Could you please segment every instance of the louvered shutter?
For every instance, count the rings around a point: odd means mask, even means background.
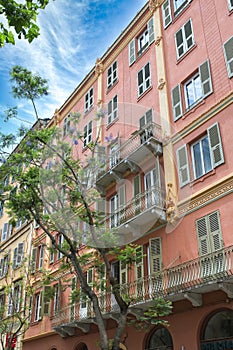
[[[192,46],[194,42],[193,33],[191,18],[184,26],[184,30],[186,41],[186,51]]]
[[[215,251],[221,249],[223,246],[222,242],[222,238],[219,213],[217,210],[216,212],[212,213],[208,216],[209,225],[211,241],[212,251]]]
[[[210,253],[210,243],[208,235],[207,218],[208,217],[204,217],[202,218],[197,220],[196,223],[196,228],[198,237],[199,255],[201,256]]]
[[[42,304],[43,314],[44,316],[49,315],[50,315],[50,302],[52,297],[54,293],[53,292],[53,287],[49,286],[44,286],[43,293],[43,299]]]
[[[4,259],[2,259],[4,258],[0,259],[0,277],[3,277],[3,273],[4,263]]]
[[[105,215],[106,211],[106,200],[103,198],[98,198],[96,204],[96,209],[99,215]]]
[[[172,90],[172,100],[173,114],[174,120],[176,120],[182,116],[182,102],[181,97],[180,86],[179,84],[173,89]]]
[[[94,268],[92,267],[93,268],[89,268],[87,272],[87,282],[89,285],[93,283],[94,281]]]
[[[37,254],[37,247],[34,247],[32,250],[31,266],[31,273],[34,273],[36,270]]]
[[[205,97],[209,95],[209,94],[213,92],[212,85],[212,81],[211,77],[209,60],[206,61],[200,65],[199,69],[199,73],[201,81],[202,87],[203,96]]]
[[[124,284],[127,283],[128,278],[127,277],[127,264],[125,264],[125,263],[121,261],[120,264],[120,284]]]
[[[128,47],[129,61],[129,66],[130,66],[135,62],[136,58],[136,50],[135,39],[131,39],[133,40],[129,43]]]
[[[162,6],[163,22],[163,23],[165,29],[172,21],[171,9],[170,4],[170,0],[166,0],[163,4]]]
[[[218,122],[207,129],[209,140],[211,155],[212,163],[214,168],[223,163],[224,163],[224,157],[223,152],[221,139],[220,132],[218,124]]]
[[[162,264],[161,249],[161,238],[157,237],[159,238],[154,238],[149,240],[150,254],[150,268],[151,274],[154,274],[160,271],[161,269]]]
[[[148,22],[147,26],[149,35],[149,46],[154,40],[154,18],[152,17]]]
[[[126,197],[125,190],[125,185],[121,185],[123,186],[119,187],[118,194],[118,198],[119,208],[121,208],[125,206]]]
[[[135,207],[134,208],[135,214],[136,214],[140,213],[141,209],[141,200],[140,196],[141,190],[141,180],[140,175],[138,175],[134,177],[133,182],[133,191]]]
[[[231,37],[224,45],[224,54],[226,62],[227,72],[228,72],[228,76],[231,77],[233,76],[233,37]]]
[[[177,58],[179,58],[183,55],[185,51],[184,44],[183,32],[182,28],[175,34],[176,44],[177,54]]]
[[[187,149],[186,145],[185,145],[177,149],[177,154],[178,170],[180,187],[181,187],[189,183],[190,182],[190,178],[188,160]]]
[[[135,280],[137,281],[139,279],[143,278],[144,274],[143,257],[143,248],[144,247],[140,246],[136,248],[136,254],[135,271]]]
[[[6,240],[8,233],[8,231],[9,223],[4,223],[2,233],[2,239],[1,237],[2,241]]]
[[[13,261],[13,268],[16,268],[17,264],[17,259],[18,251],[18,247],[16,247],[14,248]]]
[[[24,244],[23,242],[18,244],[18,250],[17,259],[16,263],[18,267],[22,262],[24,253]]]

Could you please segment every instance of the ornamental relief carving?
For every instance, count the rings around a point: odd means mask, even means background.
[[[201,206],[207,203],[212,200],[217,199],[232,192],[233,192],[233,179],[230,179],[225,183],[218,186],[212,189],[206,193],[201,195],[197,198],[195,199],[191,199],[191,201],[181,205],[180,206],[178,205],[179,210],[179,214],[180,216],[184,215],[189,211],[197,209]]]
[[[164,0],[149,0],[149,8],[152,13],[156,10],[157,7],[161,5]]]

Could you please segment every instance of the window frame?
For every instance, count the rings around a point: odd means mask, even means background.
[[[118,64],[117,60],[113,62],[111,66],[107,69],[107,89],[111,88],[117,81],[118,79]],[[114,66],[115,64],[115,68]]]
[[[192,164],[194,176],[195,180],[203,176],[209,172],[213,170],[213,166],[212,162],[211,155],[209,140],[208,134],[205,134],[205,135],[198,139],[198,140],[191,144],[190,148],[191,150]],[[196,145],[200,145],[200,159],[201,170],[202,170],[201,174],[197,174],[196,160],[195,162],[196,157],[194,152],[194,148]],[[203,141],[206,140],[207,140],[208,144],[208,157],[210,161],[210,168],[208,169],[206,169],[207,165],[206,160],[205,162],[206,156],[204,153],[205,153],[205,149],[203,145]]]
[[[151,73],[150,62],[147,62],[141,69],[137,74],[137,82],[138,94],[138,98],[142,96],[151,86]],[[146,71],[147,69],[147,68],[148,66],[149,74],[148,76]],[[140,83],[141,78],[139,78],[139,74],[141,74],[142,78],[142,80]]]
[[[176,48],[177,60],[181,59],[195,44],[193,27],[191,17],[175,34],[175,44]],[[190,23],[191,33],[187,38],[186,36],[186,27],[188,24],[189,23]],[[182,43],[178,47],[178,33],[180,33],[181,31],[182,40],[183,38]],[[183,51],[182,54],[179,54],[179,50],[181,46],[183,47]],[[192,41],[192,43],[190,46],[188,43],[191,37]]]
[[[233,47],[233,36],[227,40],[223,45],[223,49],[225,60],[228,76],[230,78],[232,78],[233,76],[233,48],[231,48],[232,45]],[[228,59],[228,55],[229,53],[230,57]],[[229,49],[228,45],[230,45],[230,47]]]
[[[35,294],[35,301],[34,318],[34,322],[37,322],[41,320],[42,318],[42,292],[40,292]]]
[[[86,148],[88,145],[92,140],[93,125],[92,120],[88,122],[84,127],[83,144],[83,148]]]
[[[203,93],[201,85],[201,80],[199,72],[198,72],[195,74],[186,81],[185,82],[183,85],[184,98],[185,106],[185,110],[188,111],[191,109],[203,99]],[[193,103],[189,103],[189,95],[187,89],[188,85],[189,85],[192,84],[192,92],[195,97]],[[201,94],[199,97],[198,93],[198,90],[196,86],[195,80],[197,80],[198,78],[198,84],[200,89],[201,87]]]
[[[108,112],[107,125],[109,125],[115,121],[118,117],[118,95],[116,94],[108,103]]]
[[[233,9],[233,0],[228,0],[228,5],[229,11],[232,11]]]
[[[162,5],[162,10],[163,26],[165,30],[185,9],[190,4],[192,0],[183,0],[182,4],[178,7],[175,10],[175,5],[174,1],[176,0],[165,0]]]
[[[93,107],[94,103],[94,89],[92,86],[86,94],[85,93],[84,102],[84,112],[86,113]]]

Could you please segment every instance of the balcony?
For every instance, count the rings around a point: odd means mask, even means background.
[[[136,172],[140,169],[142,165],[154,158],[156,156],[162,155],[162,137],[161,128],[158,124],[150,123],[145,126],[141,129],[133,133],[129,139],[121,145],[113,152],[106,157],[106,165],[100,169],[99,168],[96,181],[96,185],[100,192],[104,193],[104,189],[112,183],[123,178],[124,175],[127,171]]]
[[[105,218],[106,226],[112,228],[115,235],[118,235],[120,245],[124,245],[128,243],[133,241],[142,236],[151,229],[166,222],[165,205],[165,192],[160,188],[154,186],[146,191],[139,194]]]
[[[153,275],[144,277],[133,282],[119,286],[123,294],[128,294],[132,301],[128,312],[136,316],[151,305],[154,298],[162,296],[172,301],[188,299],[194,307],[202,306],[202,293],[211,292],[217,290],[223,290],[229,298],[233,298],[233,245],[226,248],[190,261],[184,263],[168,269],[165,269]],[[77,303],[60,310],[52,320],[53,329],[63,337],[74,335],[76,329],[80,329],[85,333],[89,332],[91,324],[96,324],[96,322],[92,307],[91,302]],[[105,319],[116,319],[119,312],[118,306],[113,296],[110,292],[99,294],[99,304]]]

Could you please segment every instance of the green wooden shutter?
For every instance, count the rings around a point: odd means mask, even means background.
[[[209,216],[208,214],[208,221],[210,233],[211,241],[211,245],[212,251],[215,251],[220,249],[223,248],[222,236],[221,232],[220,219],[219,212],[217,211],[213,213],[212,212]]]
[[[209,60],[208,60],[199,66],[199,73],[201,81],[202,86],[203,96],[205,97],[212,93],[213,92],[211,75],[210,71],[210,67]]]
[[[50,302],[53,295],[53,288],[50,286],[44,286],[43,292],[42,295],[43,297],[41,302],[42,304],[43,315],[46,316],[46,315],[49,316],[50,314]],[[41,319],[41,316],[40,317]]]
[[[196,229],[198,238],[198,242],[199,254],[201,256],[210,253],[210,243],[208,235],[207,221],[207,217],[203,217],[203,218],[197,220],[196,223]]]
[[[118,198],[119,208],[121,208],[125,206],[126,199],[125,186],[126,185],[121,185],[123,186],[119,187],[118,194]]]
[[[137,281],[139,279],[143,278],[144,274],[143,253],[143,246],[140,246],[136,248],[136,253],[135,270],[135,280]]]
[[[177,149],[177,154],[178,170],[180,187],[181,187],[189,183],[190,182],[190,178],[188,160],[187,149],[186,145],[185,145]]]
[[[227,70],[229,78],[233,76],[233,37],[232,37],[223,45],[224,51],[224,55],[225,57]]]
[[[37,254],[37,247],[34,247],[32,250],[31,266],[31,273],[34,273],[36,270]]]
[[[212,163],[214,168],[223,163],[224,163],[224,158],[222,145],[219,127],[218,124],[219,123],[216,123],[207,129],[209,140],[211,155]]]
[[[170,0],[166,0],[163,4],[162,6],[163,22],[163,23],[165,29],[172,21],[171,9],[170,4]]]
[[[135,62],[136,58],[136,52],[135,39],[132,39],[128,46],[129,63],[129,67],[130,66]]]
[[[161,239],[159,236],[158,238],[154,238],[149,240],[150,254],[150,268],[151,274],[154,274],[160,271],[161,271],[162,264],[161,247]]]
[[[184,26],[184,30],[186,41],[186,52],[194,43],[194,41],[193,32],[191,18]]]
[[[181,117],[183,112],[182,111],[182,102],[181,95],[180,86],[179,84],[174,88],[172,90],[172,100],[173,114],[174,120],[176,120]]]
[[[154,19],[153,17],[148,21],[147,25],[149,36],[149,46],[154,40]]]

